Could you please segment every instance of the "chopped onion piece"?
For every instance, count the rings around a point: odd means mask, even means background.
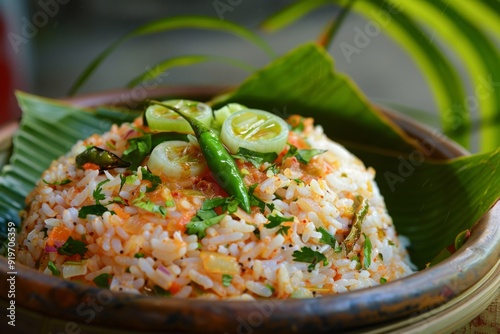
[[[77,264],[73,263],[69,264],[63,264],[62,267],[62,274],[63,278],[68,278],[77,276],[86,275],[87,273],[87,267],[85,263],[81,262]]]
[[[278,154],[284,149],[288,138],[288,125],[283,119],[271,113],[265,111],[254,109],[244,109],[231,114],[224,122],[221,132],[221,138],[223,142],[233,154],[237,152],[240,147],[256,152],[262,153],[275,152]]]
[[[148,125],[151,130],[170,132],[194,133],[191,127],[186,120],[172,110],[159,105],[150,105],[146,110],[145,114]],[[168,100],[161,103],[163,103],[177,108],[206,125],[210,126],[212,119],[212,108],[201,102],[186,100]]]
[[[156,146],[151,153],[147,166],[153,174],[159,175],[163,175],[167,177],[177,178],[181,178],[193,176],[197,176],[203,173],[206,167],[206,163],[200,148],[197,144],[188,142],[178,141],[167,141]]]

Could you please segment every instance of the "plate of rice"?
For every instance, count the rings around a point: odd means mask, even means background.
[[[496,216],[485,217],[475,229],[465,249],[461,249],[451,258],[429,270],[417,272],[407,252],[408,239],[397,232],[375,180],[375,170],[325,135],[320,120],[294,115],[284,120],[267,111],[234,104],[215,110],[187,94],[185,99],[161,99],[133,121],[112,126],[101,134],[94,134],[74,144],[71,150],[50,164],[26,199],[16,256],[18,262],[17,301],[23,316],[38,322],[49,322],[51,331],[74,329],[92,332],[115,330],[122,332],[142,331],[227,333],[329,331],[361,331],[444,329],[438,315],[429,315],[432,310],[474,285],[479,294],[478,277],[469,269],[485,262],[474,254],[499,230],[492,222]],[[401,116],[387,112],[388,116],[415,138],[432,136],[430,131]],[[440,137],[435,154],[450,157],[462,155],[465,151]],[[483,279],[495,280],[491,272],[499,269],[497,260],[489,272]],[[82,99],[73,103],[94,104],[94,99]],[[115,98],[112,93],[104,98],[110,101]]]

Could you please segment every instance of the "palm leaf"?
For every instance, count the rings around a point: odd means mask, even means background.
[[[267,18],[261,24],[261,28],[268,32],[275,32],[279,30],[284,28],[300,19],[305,15],[325,5],[332,3],[332,0],[311,0],[305,1],[299,0],[285,7]]]
[[[145,81],[153,79],[159,76],[163,73],[172,68],[182,66],[189,66],[200,63],[207,62],[218,62],[231,65],[242,69],[248,72],[252,72],[256,69],[242,61],[236,59],[225,57],[202,55],[191,55],[187,56],[183,56],[171,58],[163,61],[153,66],[154,71],[148,71],[131,80],[127,85],[127,87],[133,87]]]
[[[274,57],[274,53],[271,47],[261,38],[256,34],[249,30],[239,25],[227,21],[223,21],[215,18],[200,16],[180,16],[157,20],[135,29],[122,37],[108,47],[100,54],[88,65],[77,79],[69,91],[69,95],[74,95],[104,60],[121,45],[127,41],[133,38],[150,34],[175,30],[180,29],[192,28],[206,30],[219,30],[233,34],[254,44],[263,50],[270,58]]]
[[[500,122],[498,110],[500,110],[500,92],[493,87],[493,82],[500,82],[500,69],[497,65],[500,54],[487,36],[472,23],[460,15],[450,4],[456,2],[430,1],[417,3],[405,1],[399,1],[399,6],[408,12],[421,19],[423,24],[428,24],[439,36],[444,43],[454,50],[466,64],[475,90],[473,94],[466,97],[466,103],[472,105],[474,109],[479,109],[483,125],[481,133],[481,147],[483,151],[492,151],[500,145],[500,138],[497,134]],[[452,123],[456,124],[462,120],[450,118]],[[445,119],[449,117],[443,109]]]
[[[464,102],[466,98],[464,86],[455,68],[434,43],[425,31],[414,21],[413,16],[408,15],[391,2],[383,0],[366,0],[356,2],[353,10],[358,10],[369,19],[373,19],[385,29],[386,33],[396,40],[409,54],[424,73],[436,99],[439,111],[446,111],[441,114],[443,130],[447,135],[466,147],[470,147],[470,131],[471,125],[469,112]],[[459,122],[450,122],[450,119],[461,121]]]
[[[353,9],[359,12],[385,29],[388,34],[407,50],[409,54],[424,73],[437,101],[438,109],[443,111],[442,116],[442,125],[446,134],[467,148],[470,146],[470,131],[471,125],[469,112],[464,102],[466,98],[464,86],[457,72],[451,63],[427,35],[414,21],[412,17],[398,10],[394,4],[385,0],[359,0],[353,5]],[[306,6],[301,0],[283,9],[266,20],[263,25],[273,32],[299,19],[302,10],[302,16],[324,5],[334,3],[343,6],[349,6],[353,3],[341,0],[321,1],[317,0]],[[341,43],[340,47],[346,55],[350,58],[349,50],[356,49],[359,53],[361,50],[354,45]],[[450,120],[460,120],[460,122],[450,122]]]

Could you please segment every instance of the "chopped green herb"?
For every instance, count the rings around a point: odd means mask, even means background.
[[[154,285],[153,289],[152,289],[155,295],[160,296],[167,297],[171,297],[171,292],[164,289],[157,285]]]
[[[284,225],[280,226],[280,227],[277,232],[279,234],[283,234],[281,235],[286,236],[288,234],[288,230],[292,227],[290,226],[282,226]]]
[[[138,207],[150,212],[155,213],[159,213],[163,219],[164,218],[165,218],[167,214],[167,210],[164,206],[158,205],[148,200],[144,201],[140,198],[137,199],[132,202],[134,206]]]
[[[150,192],[155,190],[158,186],[158,185],[162,183],[160,177],[150,172],[144,167],[141,168],[142,178],[144,180],[146,180],[151,182],[151,187],[147,187],[146,190],[146,192]]]
[[[144,253],[138,253],[140,252],[134,254],[134,258],[141,258],[145,257]]]
[[[200,209],[197,213],[186,226],[188,234],[193,235],[191,234],[196,234],[200,240],[206,236],[205,230],[210,227],[220,222],[226,215],[226,214],[217,215],[214,210],[206,210]]]
[[[260,240],[260,230],[257,228],[255,228],[253,232],[254,234],[257,238],[258,239]]]
[[[379,253],[378,256],[381,261],[383,261],[384,260],[383,255],[382,253]]]
[[[310,271],[314,270],[315,267],[317,263],[322,262],[324,266],[328,265],[328,261],[325,255],[317,251],[315,251],[308,247],[302,247],[300,251],[298,250],[294,251],[292,255],[294,259],[295,260],[293,261],[310,263],[309,267],[308,265],[308,270]]]
[[[380,278],[380,283],[383,284],[385,284],[387,281],[387,279],[383,277]]]
[[[68,184],[72,182],[70,179],[64,179],[60,181],[50,182],[49,182],[44,179],[42,179],[43,182],[49,185],[64,185]]]
[[[275,292],[275,288],[271,285],[269,284],[265,284],[266,287],[271,290],[272,294],[273,293]]]
[[[110,284],[110,281],[112,277],[112,275],[108,273],[103,273],[94,278],[93,281],[98,287],[107,288],[109,288]]]
[[[165,206],[168,207],[174,207],[175,205],[175,201],[172,199],[168,200],[165,201]]]
[[[235,213],[239,205],[239,201],[235,199],[233,198],[235,197],[216,197],[214,198],[205,200],[203,204],[201,209],[205,210],[209,210],[214,209],[218,207],[221,207],[222,211],[225,212],[227,211],[230,214]]]
[[[325,228],[321,227],[320,227],[316,230],[321,233],[322,237],[321,236],[320,242],[330,245],[335,252],[338,253],[342,251],[342,249],[338,242],[336,238],[329,233]]]
[[[129,167],[130,170],[135,170],[139,167],[141,163],[152,150],[152,142],[150,133],[139,137],[128,139],[129,147],[123,152],[122,159],[131,163]]]
[[[114,203],[117,204],[121,204],[126,205],[126,203],[123,198],[119,197],[113,197],[113,198],[108,204]]]
[[[294,218],[295,217],[284,217],[274,214],[272,215],[267,216],[267,218],[269,221],[269,223],[263,225],[267,228],[272,228],[280,226],[283,222],[293,222]]]
[[[388,244],[391,246],[395,246],[396,245],[392,240],[388,240]]]
[[[275,175],[279,173],[280,169],[276,163],[274,163],[270,165],[263,171],[265,172],[270,171]]]
[[[85,243],[81,241],[77,240],[74,239],[70,236],[66,242],[59,248],[57,250],[59,254],[71,256],[77,254],[84,256],[87,251],[87,248]]]
[[[248,192],[250,200],[250,205],[258,207],[262,213],[266,210],[265,209],[266,203],[259,198],[254,194],[256,187],[260,184],[256,183],[252,185],[249,188]]]
[[[126,177],[122,174],[119,175],[120,179],[120,186],[119,191],[121,191],[127,180],[127,177]]]
[[[364,268],[366,269],[367,267],[368,269],[371,264],[371,258],[372,246],[371,241],[367,235],[363,233],[363,235],[365,239],[363,250],[364,264]]]
[[[354,255],[353,257],[352,255],[351,261],[355,261],[356,263],[356,269],[359,270],[363,267],[362,266],[358,255]]]
[[[105,195],[102,192],[102,185],[103,185],[111,180],[107,179],[98,183],[94,191],[93,192],[93,197],[95,200],[97,205],[101,203],[99,202],[105,199]]]
[[[288,151],[283,158],[283,160],[290,157],[296,157],[299,162],[305,164],[309,163],[311,159],[315,156],[326,152],[328,150],[316,149],[298,149],[296,146],[289,144],[290,147]]]
[[[235,159],[239,159],[250,162],[258,169],[262,164],[266,162],[270,163],[274,162],[277,158],[278,154],[274,152],[268,152],[266,153],[256,152],[242,147],[241,146],[233,157]]]
[[[80,209],[78,213],[78,217],[84,219],[88,216],[86,215],[91,215],[102,216],[105,212],[109,211],[106,207],[100,204],[96,204],[94,205],[90,205],[84,206]]]
[[[230,286],[231,282],[232,282],[233,276],[227,274],[223,274],[222,277],[222,285],[226,287]]]
[[[304,183],[304,181],[300,179],[292,179],[299,185]]]
[[[51,260],[49,260],[47,266],[50,271],[51,271],[53,276],[59,276],[60,274],[60,272],[55,265]]]

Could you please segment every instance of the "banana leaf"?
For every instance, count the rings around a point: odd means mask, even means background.
[[[235,101],[257,108],[278,112],[283,116],[296,112],[305,116],[314,117],[332,139],[342,141],[369,165],[375,167],[378,173],[378,182],[397,230],[411,240],[410,256],[421,269],[445,247],[453,243],[458,233],[469,228],[498,200],[500,193],[500,152],[461,158],[449,161],[414,161],[415,152],[420,152],[398,127],[374,109],[356,86],[344,76],[334,72],[333,61],[325,51],[314,45],[305,45],[277,60],[248,78],[239,88],[212,100],[215,105]],[[111,123],[131,120],[133,114],[123,114],[106,109],[107,113],[99,113],[97,109],[84,109],[27,94],[19,93],[18,98],[24,113],[23,120],[14,142],[15,150],[9,166],[5,168],[0,178],[0,221],[9,221],[13,210],[23,209],[24,198],[42,171],[57,156],[65,153],[74,142],[94,132],[99,133],[105,132]]]

